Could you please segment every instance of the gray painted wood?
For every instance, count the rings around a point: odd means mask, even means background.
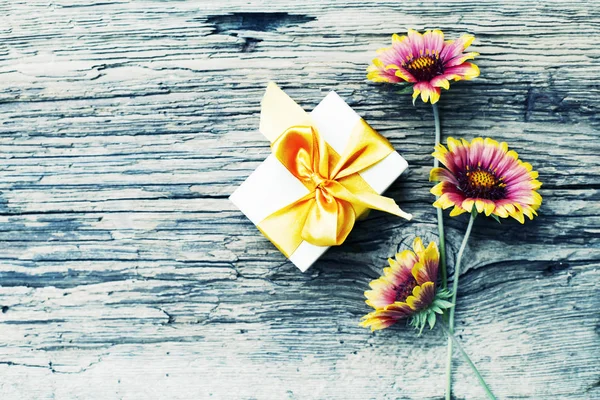
[[[367,310],[362,293],[395,251],[409,244],[416,234],[435,240],[435,214],[427,180],[433,136],[432,109],[395,93],[395,89],[365,82],[365,69],[377,48],[387,45],[392,32],[441,27],[449,38],[467,32],[475,34],[481,78],[453,85],[440,102],[444,135],[469,138],[485,134],[507,142],[540,172],[544,202],[538,220],[524,224],[478,220],[467,253],[457,308],[457,333],[500,399],[600,399],[599,279],[600,275],[600,180],[598,132],[600,2],[401,3],[388,1],[228,2],[13,0],[0,3],[0,267],[0,397],[4,399],[368,399],[437,399],[443,396],[445,345],[439,330],[418,337],[404,325],[374,334],[356,325]],[[332,88],[394,144],[411,164],[411,171],[386,192],[416,217],[412,223],[376,212],[358,225],[343,246],[331,250],[305,275],[288,262],[226,198],[270,152],[267,141],[257,132],[260,99],[267,81],[274,80],[309,110]],[[466,365],[457,356],[454,390],[457,398],[480,399],[484,396]],[[467,221],[465,216],[447,221],[450,257],[455,254]]]

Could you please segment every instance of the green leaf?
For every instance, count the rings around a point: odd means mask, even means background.
[[[412,93],[413,92],[413,88],[412,85],[405,85],[405,86],[400,89],[401,90],[396,91],[397,94],[403,95],[408,93]]]
[[[499,223],[501,224],[500,218],[496,215],[494,214],[489,215]]]
[[[429,312],[427,316],[427,321],[431,331],[435,325],[436,320],[436,316],[435,313],[431,312]]]
[[[471,214],[474,219],[475,218],[477,217],[478,213],[477,209],[474,204],[471,211]]]

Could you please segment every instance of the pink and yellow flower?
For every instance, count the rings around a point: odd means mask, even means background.
[[[449,80],[469,80],[479,76],[479,68],[474,64],[466,61],[476,57],[480,54],[475,52],[463,53],[471,44],[475,38],[471,35],[464,35],[453,41],[444,41],[444,34],[439,30],[427,31],[423,34],[410,29],[407,36],[392,35],[392,47],[378,49],[378,57],[373,60],[373,64],[367,68],[367,78],[376,82],[386,82],[395,83],[406,82],[413,83],[413,103],[420,93],[422,101],[434,104],[439,100],[442,88],[449,90]]]
[[[505,142],[500,143],[490,138],[475,138],[470,143],[463,139],[459,140],[448,138],[448,149],[441,144],[435,147],[435,151],[432,155],[440,161],[446,168],[432,168],[429,181],[440,181],[430,192],[440,198],[432,205],[444,209],[455,206],[449,216],[454,216],[471,211],[475,208],[477,212],[504,218],[511,216],[523,224],[525,215],[532,220],[543,199],[537,191],[542,185],[538,180],[538,172],[532,170],[531,164],[521,161],[515,151],[509,149]]]
[[[429,323],[432,328],[435,321],[435,313],[441,313],[452,304],[442,299],[450,296],[446,291],[436,292],[436,281],[438,272],[439,254],[436,243],[432,242],[425,248],[420,238],[415,238],[413,245],[414,251],[406,250],[396,255],[395,259],[388,259],[390,267],[383,269],[384,275],[370,283],[371,290],[365,291],[366,303],[376,310],[362,318],[360,325],[364,327],[370,327],[372,331],[387,328],[401,319],[412,318],[412,325],[422,330],[425,323]]]

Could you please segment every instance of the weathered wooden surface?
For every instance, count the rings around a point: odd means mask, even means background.
[[[435,240],[435,214],[427,180],[433,134],[432,109],[390,89],[365,82],[365,69],[377,48],[388,44],[391,33],[413,28],[442,28],[450,38],[465,32],[476,34],[481,79],[456,84],[442,96],[443,135],[470,138],[484,134],[509,143],[540,172],[544,202],[538,219],[525,225],[478,220],[460,285],[457,332],[499,398],[557,399],[600,399],[600,258],[599,77],[600,2],[532,2],[448,3],[287,1],[279,5],[270,2],[52,1],[8,0],[0,3],[0,307],[0,399],[205,399],[438,399],[443,393],[445,346],[439,330],[419,337],[404,326],[373,334],[356,325],[367,309],[362,293],[396,249],[409,244],[416,234]],[[274,80],[309,110],[332,88],[393,143],[411,164],[411,171],[387,192],[416,217],[411,223],[377,212],[357,225],[346,244],[330,251],[305,275],[289,263],[226,198],[270,152],[267,141],[257,132],[260,98],[268,80]],[[484,395],[466,365],[457,358],[454,390],[457,398],[480,399]],[[450,256],[454,255],[466,223],[465,216],[447,222]]]

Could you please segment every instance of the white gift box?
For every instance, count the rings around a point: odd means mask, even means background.
[[[256,225],[275,212],[293,203],[310,192],[272,153],[240,186],[230,197],[231,201]],[[320,102],[310,115],[319,133],[329,145],[339,154],[343,154],[353,129],[360,119],[359,115],[342,99],[333,90]],[[360,172],[360,176],[379,194],[383,193],[408,167],[406,160],[397,152],[393,152],[376,164]],[[303,272],[307,270],[329,247],[317,246],[307,242],[303,241],[297,249],[290,255],[289,260]]]

